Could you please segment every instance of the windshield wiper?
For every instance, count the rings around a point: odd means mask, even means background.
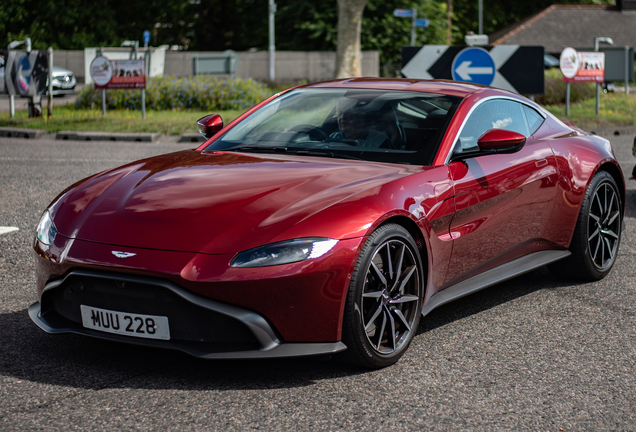
[[[226,150],[228,151],[239,152],[276,153],[289,153],[304,156],[318,156],[356,160],[365,160],[363,159],[345,154],[336,153],[329,151],[303,150],[294,151],[285,147],[281,146],[277,147],[244,146]]]
[[[280,146],[276,147],[272,147],[250,146],[241,146],[243,147],[238,147],[226,150],[228,151],[243,152],[256,152],[271,153],[275,153],[280,152],[285,153],[288,151],[287,147]]]
[[[302,156],[306,155],[311,156],[324,156],[336,158],[340,158],[354,160],[365,160],[360,158],[344,154],[337,154],[333,152],[319,151],[300,150],[294,153],[297,155],[301,155]]]
[[[341,139],[335,138],[329,138],[327,139],[331,142],[340,142],[355,146],[359,146],[359,142],[358,141],[354,139],[350,139],[340,138]]]

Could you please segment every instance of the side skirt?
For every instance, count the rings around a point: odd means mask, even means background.
[[[426,303],[422,309],[422,315],[425,316],[437,307],[466,296],[496,284],[516,277],[548,264],[558,261],[571,255],[571,252],[567,250],[545,250],[526,255],[492,269],[451,286],[433,295]]]

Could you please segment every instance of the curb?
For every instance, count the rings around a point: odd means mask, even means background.
[[[63,131],[52,134],[44,130],[4,127],[0,127],[0,137],[29,139],[52,138],[58,140],[81,141],[105,141],[128,142],[136,142],[153,143],[167,138],[168,142],[173,142],[185,144],[201,144],[206,141],[199,133],[190,133],[179,136],[164,135],[160,133],[125,133],[91,132]]]
[[[60,131],[55,136],[56,140],[92,141],[116,141],[139,142],[156,142],[162,134],[158,133],[114,133],[90,132]]]
[[[611,136],[630,135],[636,135],[636,126],[601,126],[593,127],[595,126],[588,127],[584,125],[583,126],[579,126],[582,130],[590,132],[592,134],[601,136],[606,138],[610,138]]]
[[[38,139],[49,132],[43,130],[29,129],[18,128],[0,127],[0,137],[19,138],[34,139]]]
[[[177,142],[180,143],[194,143],[201,144],[206,141],[201,134],[197,133],[188,133],[190,134],[185,134],[181,135],[181,136]]]

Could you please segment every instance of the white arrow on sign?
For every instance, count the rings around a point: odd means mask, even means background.
[[[504,78],[502,74],[498,71],[519,48],[519,45],[498,45],[493,47],[489,53],[495,64],[496,73],[491,86],[511,91],[518,93],[518,91]]]
[[[471,75],[484,75],[489,74],[489,75],[493,74],[493,67],[470,67],[473,61],[465,61],[460,64],[461,65],[454,70],[463,80],[472,81]]]
[[[426,45],[417,52],[417,53],[405,66],[401,72],[407,78],[430,79],[434,78],[428,71],[439,59],[445,53],[449,46],[445,45]],[[497,45],[492,48],[489,53],[495,64],[495,75],[491,86],[515,92],[517,91],[503,76],[499,71],[498,71],[519,48],[519,45]]]
[[[417,52],[417,53],[405,66],[402,70],[402,72],[406,78],[433,79],[433,77],[428,73],[428,69],[440,58],[449,47],[446,45],[426,45]]]

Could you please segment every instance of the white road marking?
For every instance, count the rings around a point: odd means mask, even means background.
[[[6,227],[0,226],[0,235],[19,230],[19,228],[15,227]]]

